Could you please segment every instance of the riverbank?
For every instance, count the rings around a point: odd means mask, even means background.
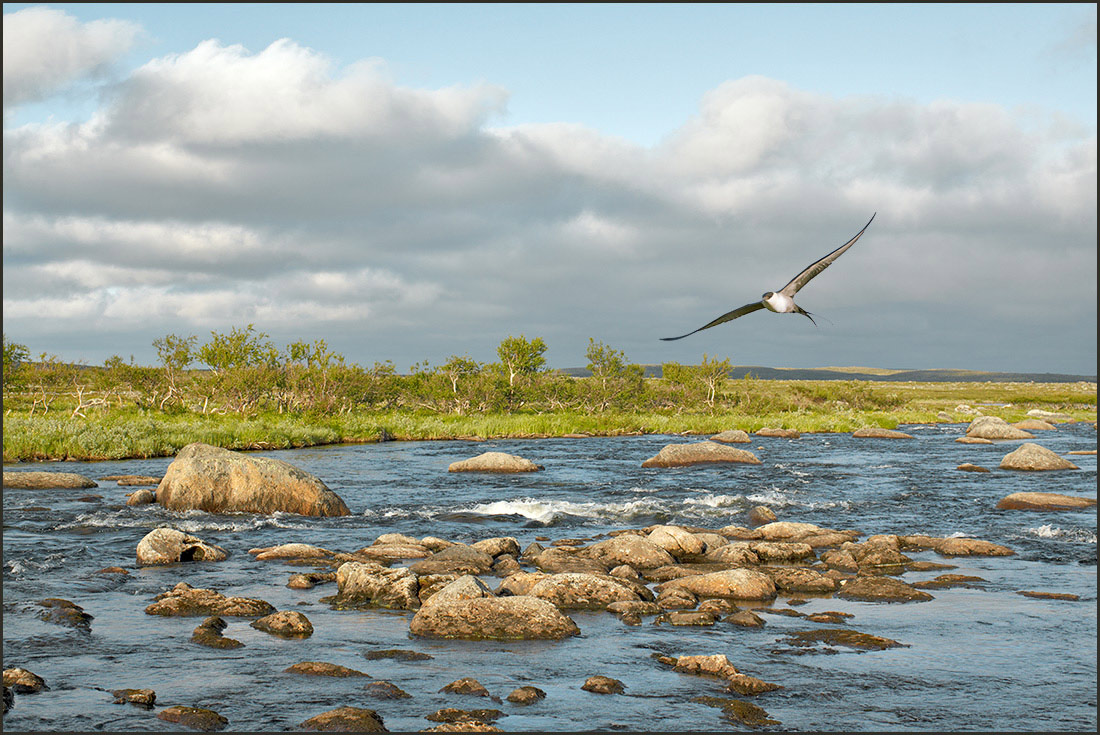
[[[1096,421],[1095,394],[1076,384],[1047,392],[1029,384],[969,385],[969,392],[951,384],[907,384],[895,387],[899,406],[880,410],[860,410],[831,403],[772,413],[752,413],[736,411],[618,412],[587,413],[570,411],[452,414],[413,410],[361,411],[335,415],[263,413],[252,415],[143,411],[131,408],[110,409],[84,417],[53,413],[6,412],[3,434],[5,463],[68,460],[87,461],[171,457],[189,443],[199,442],[236,450],[290,449],[334,444],[457,439],[498,439],[665,434],[712,434],[733,428],[752,433],[762,428],[783,428],[805,433],[849,433],[863,427],[895,428],[900,424],[967,423],[980,413],[999,416],[1010,422],[1027,418],[1029,410],[1047,411],[1079,421]]]

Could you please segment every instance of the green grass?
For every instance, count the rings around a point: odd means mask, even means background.
[[[55,405],[47,415],[18,405],[6,410],[3,430],[4,462],[69,459],[95,460],[173,456],[188,443],[201,442],[237,450],[289,448],[352,442],[373,442],[388,438],[399,440],[548,437],[576,433],[603,436],[627,434],[712,434],[728,429],[788,428],[801,432],[850,432],[867,425],[894,429],[900,424],[937,422],[942,412],[957,422],[969,422],[974,416],[954,410],[963,403],[1009,421],[1024,419],[1031,408],[1066,413],[1080,420],[1096,421],[1096,388],[1087,384],[973,383],[876,383],[860,381],[794,381],[728,380],[716,411],[700,404],[691,410],[586,412],[570,411],[452,414],[420,410],[355,411],[336,415],[262,413],[248,418],[235,414],[166,413],[129,408],[96,408],[83,418]]]

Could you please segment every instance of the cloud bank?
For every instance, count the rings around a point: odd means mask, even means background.
[[[490,84],[415,90],[389,80],[383,61],[368,59],[339,69],[316,51],[284,38],[259,51],[207,40],[186,53],[151,60],[105,90],[101,107],[83,123],[28,124],[4,130],[4,324],[10,339],[97,363],[118,352],[152,363],[151,340],[169,333],[201,335],[252,322],[279,342],[322,337],[353,361],[442,362],[453,353],[490,361],[501,338],[518,333],[545,338],[555,367],[580,366],[589,336],[623,350],[636,362],[698,362],[703,352],[731,357],[734,363],[784,366],[861,365],[1095,373],[1096,344],[1096,143],[1094,126],[953,99],[923,105],[898,97],[829,97],[758,75],[729,80],[702,97],[697,113],[650,148],[573,124],[499,125],[509,93]],[[5,111],[94,74],[128,48],[137,29],[117,22],[78,23],[53,11],[5,15]],[[760,313],[671,345],[656,338],[683,333],[782,284],[809,263],[844,242],[877,210],[879,216],[858,245],[800,294],[800,304],[829,320],[816,330],[809,322]],[[25,39],[8,52],[12,19],[73,49],[63,60]]]

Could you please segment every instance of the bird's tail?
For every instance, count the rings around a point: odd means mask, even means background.
[[[795,309],[796,313],[806,316],[816,326],[817,326],[816,322],[813,317],[814,315],[795,304]]]

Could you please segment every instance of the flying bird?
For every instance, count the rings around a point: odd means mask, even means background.
[[[874,219],[876,212],[864,227],[846,243],[807,267],[778,292],[769,291],[763,295],[760,301],[750,303],[726,313],[694,331],[676,337],[660,338],[666,341],[678,340],[695,333],[765,308],[775,313],[795,313],[804,315],[817,325],[811,314],[793,302],[794,295],[812,279],[823,271],[852,246],[861,236]]]

